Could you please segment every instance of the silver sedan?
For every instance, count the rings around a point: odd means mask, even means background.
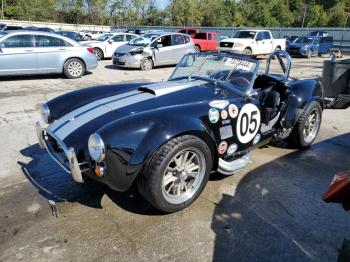
[[[73,40],[57,34],[33,31],[18,31],[5,33],[3,31],[0,35],[0,76],[15,75],[29,75],[36,74],[63,73],[69,78],[78,78],[84,75],[86,71],[91,70],[97,67],[97,60],[92,47],[84,46]]]
[[[193,42],[189,35],[177,33],[149,33],[134,39],[125,45],[118,47],[115,51],[112,58],[115,65],[123,67],[134,68],[140,68],[143,70],[150,70],[155,66],[170,65],[174,65],[178,63],[184,55],[195,51]]]

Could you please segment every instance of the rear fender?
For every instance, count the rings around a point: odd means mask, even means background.
[[[324,94],[323,88],[320,82],[316,80],[300,80],[288,85],[288,100],[285,112],[282,118],[283,126],[285,128],[291,128],[295,125],[303,111],[307,108],[309,104],[313,101],[320,103],[321,107],[324,108],[323,101],[323,92]]]

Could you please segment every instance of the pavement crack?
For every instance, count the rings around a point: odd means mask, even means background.
[[[281,201],[276,200],[276,201],[279,205],[289,216],[294,217],[294,215],[287,210],[288,209],[284,207],[280,202]]]

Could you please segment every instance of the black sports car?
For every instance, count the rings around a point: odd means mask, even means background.
[[[184,56],[167,82],[157,83],[136,83],[94,87],[74,91],[56,98],[41,106],[41,112],[44,123],[37,123],[37,130],[40,146],[46,149],[56,162],[78,182],[93,178],[118,191],[126,191],[133,182],[137,183],[140,193],[155,207],[165,212],[174,212],[182,209],[191,204],[200,194],[207,182],[211,172],[216,171],[226,175],[231,175],[245,167],[249,162],[253,150],[277,139],[286,139],[292,146],[302,148],[311,145],[317,136],[321,122],[323,109],[327,107],[345,108],[350,105],[348,81],[349,77],[349,69],[343,82],[337,82],[337,86],[343,89],[333,90],[335,82],[327,72],[334,72],[334,64],[327,66],[325,91],[318,80],[299,80],[288,77],[291,63],[289,55],[282,51],[277,51],[269,57],[266,73],[258,73],[259,61],[244,57],[219,53],[197,53]],[[269,74],[270,63],[273,57],[280,64],[284,74],[278,75]],[[330,95],[326,100],[324,93]]]

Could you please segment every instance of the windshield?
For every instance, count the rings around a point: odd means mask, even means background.
[[[212,81],[216,81],[242,92],[246,92],[249,88],[253,80],[258,68],[258,62],[253,60],[243,58],[234,56],[230,56],[226,54],[207,54],[193,53],[185,56],[183,58],[177,66],[169,80],[181,79],[182,78],[197,79],[195,78],[206,79]]]
[[[314,38],[310,37],[299,37],[293,41],[296,43],[312,43]]]
[[[113,36],[113,34],[107,33],[108,34],[104,34],[96,39],[98,41],[105,41],[109,39],[109,38]]]
[[[256,32],[254,31],[238,31],[234,34],[233,38],[243,38],[254,39]]]
[[[132,40],[127,44],[135,46],[140,46],[144,47],[151,43],[153,40],[159,36],[159,34],[143,34],[145,35],[136,38]]]
[[[4,32],[0,32],[0,38],[6,35],[6,33]]]

